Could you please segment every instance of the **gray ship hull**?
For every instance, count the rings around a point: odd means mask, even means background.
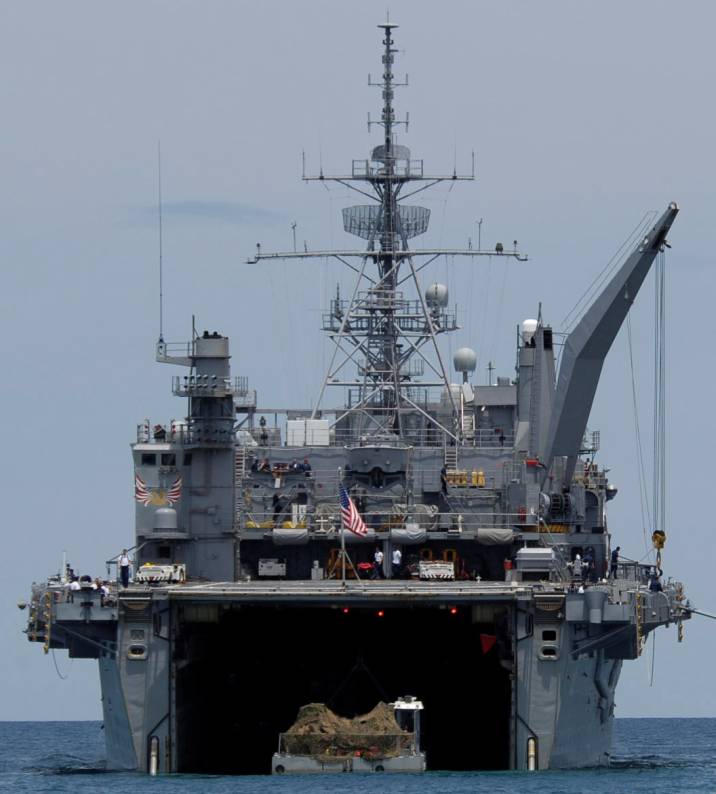
[[[364,713],[379,699],[395,698],[400,689],[416,690],[425,704],[424,741],[428,769],[530,769],[593,767],[609,763],[615,692],[623,658],[634,657],[644,633],[675,618],[665,598],[639,590],[639,599],[633,598],[635,582],[605,587],[599,609],[573,587],[521,582],[320,582],[219,583],[148,588],[132,587],[120,594],[111,627],[105,619],[107,610],[89,595],[80,603],[57,603],[51,645],[68,648],[73,656],[98,656],[109,769],[168,772],[269,773],[279,734],[289,728],[297,709],[307,701],[331,702],[343,713]],[[104,631],[116,632],[116,642],[96,642],[98,623]],[[640,624],[636,604],[651,621]]]

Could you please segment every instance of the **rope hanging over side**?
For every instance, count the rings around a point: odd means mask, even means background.
[[[63,674],[60,672],[55,655],[55,651],[56,650],[52,649],[52,657],[55,669],[58,676],[61,680],[65,680],[69,677],[69,673]]]

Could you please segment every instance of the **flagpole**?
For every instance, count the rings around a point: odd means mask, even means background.
[[[345,541],[345,528],[343,525],[343,519],[340,523],[341,545],[341,552],[342,584],[345,588],[346,576],[346,564]],[[340,466],[338,469],[338,473],[339,497],[340,495],[340,487],[342,483],[342,470]]]

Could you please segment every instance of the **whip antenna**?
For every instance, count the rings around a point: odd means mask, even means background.
[[[161,143],[159,140],[157,152],[158,158],[158,243],[159,265],[159,341],[163,343],[163,246],[162,223],[162,182],[161,159]]]

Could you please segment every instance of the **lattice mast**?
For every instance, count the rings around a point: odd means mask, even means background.
[[[437,335],[457,329],[455,313],[448,310],[446,288],[431,288],[423,295],[416,274],[441,255],[499,255],[523,258],[516,249],[510,252],[467,249],[434,249],[410,250],[408,240],[427,231],[430,213],[428,208],[401,203],[406,199],[443,181],[474,180],[474,164],[470,175],[424,175],[422,160],[413,160],[408,148],[396,143],[395,127],[403,124],[408,129],[409,117],[396,121],[393,103],[395,88],[409,84],[407,79],[397,84],[393,72],[395,53],[393,32],[397,25],[388,21],[378,26],[383,32],[382,80],[374,82],[369,75],[368,84],[382,88],[383,104],[379,121],[368,116],[368,128],[379,124],[383,129],[383,141],[366,160],[353,160],[351,174],[335,176],[302,176],[307,181],[335,181],[376,202],[343,209],[344,230],[367,241],[366,251],[325,251],[282,253],[262,253],[260,246],[250,263],[265,259],[283,259],[333,256],[358,274],[350,300],[343,300],[338,292],[322,325],[336,346],[313,411],[314,417],[320,409],[327,385],[349,388],[346,411],[335,419],[338,425],[349,413],[355,416],[354,432],[366,435],[387,433],[403,435],[402,420],[406,413],[420,413],[429,424],[457,439],[459,435],[457,406],[453,405],[454,420],[444,427],[427,409],[429,388],[445,388],[449,401],[453,400],[448,374],[439,349]],[[412,283],[417,296],[408,300],[400,288],[406,282]],[[359,379],[349,377],[348,366],[356,366]],[[413,182],[425,183],[411,191],[405,188]],[[428,257],[418,267],[414,260],[419,257]]]

